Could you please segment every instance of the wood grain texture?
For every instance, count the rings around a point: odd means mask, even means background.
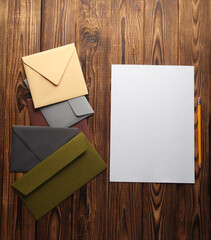
[[[22,64],[21,57],[29,54],[39,49],[40,31],[40,6],[36,6],[39,1],[33,1],[27,0],[22,2],[10,1],[6,2],[3,10],[7,19],[5,23],[6,35],[5,33],[6,46],[0,46],[5,48],[5,54],[4,58],[6,59],[5,74],[4,78],[1,80],[2,92],[5,97],[3,104],[5,105],[4,114],[4,126],[2,129],[4,149],[2,169],[1,175],[3,191],[1,197],[1,226],[0,239],[34,239],[35,233],[35,221],[29,212],[17,197],[11,187],[11,183],[13,183],[15,179],[20,177],[22,174],[9,173],[9,166],[11,150],[11,133],[13,124],[28,125],[28,113],[26,108],[25,95],[28,92],[22,83],[25,76]]]
[[[143,37],[144,15],[144,1],[125,1],[113,0],[111,7],[112,14],[111,19],[112,19],[111,30],[111,60],[112,64],[143,64],[143,51],[144,53],[143,44],[144,44]],[[110,183],[109,188],[109,227],[108,231],[109,233],[109,239],[116,239],[120,240],[125,239],[142,239],[143,229],[143,215],[142,217],[143,203],[142,186],[138,183]]]
[[[178,25],[178,16],[179,10],[177,1],[158,0],[156,1],[147,1],[145,5],[145,27],[144,36],[146,36],[144,42],[145,49],[144,56],[144,64],[161,65],[177,65],[177,61],[178,55],[177,51],[178,45],[178,36],[179,32]],[[144,184],[143,191],[144,196],[145,196],[143,204],[143,217],[145,220],[145,226],[143,235],[143,239],[176,239],[175,230],[175,226],[178,222],[177,215],[177,197],[176,184]]]
[[[202,0],[146,0],[87,0],[13,0],[0,0],[0,111],[0,239],[4,240],[23,239],[40,240],[44,239],[75,240],[82,239],[101,240],[146,240],[173,239],[177,240],[210,239],[211,225],[211,167],[210,163],[211,133],[211,96],[210,92],[211,68],[210,56],[211,52],[211,34],[209,30],[211,22],[211,6],[210,1]],[[14,193],[10,185],[23,174],[9,173],[9,166],[11,150],[11,135],[12,125],[28,125],[29,121],[25,98],[28,92],[23,83],[25,76],[21,60],[23,56],[66,44],[75,42],[80,61],[89,92],[88,99],[95,112],[88,120],[91,142],[109,166],[110,98],[111,64],[128,64],[195,65],[195,169],[196,181],[195,185],[180,184],[109,183],[109,170],[105,171],[60,204],[37,222]],[[197,120],[197,98],[200,94],[202,101],[202,150],[203,155],[202,168],[198,169]]]
[[[5,149],[4,138],[5,116],[4,118],[5,112],[5,100],[6,96],[5,92],[6,78],[6,68],[7,60],[6,62],[7,50],[6,52],[7,47],[7,43],[6,39],[7,35],[7,29],[8,11],[7,2],[3,0],[1,0],[0,3],[1,6],[0,11],[0,44],[2,51],[0,51],[0,80],[1,78],[0,85],[0,167],[0,199],[0,225],[1,223],[0,230],[0,239],[2,238],[3,226],[4,215],[3,212],[5,208],[4,204],[5,205],[8,205],[8,201],[4,199],[3,200],[5,188],[4,190],[3,186],[4,164],[4,156],[6,155],[6,151],[9,151],[7,146],[7,150]],[[7,229],[8,228],[4,227],[4,233],[6,236]]]
[[[186,213],[185,216],[192,216],[187,218],[189,223],[187,230],[185,229],[184,233],[189,234],[192,239],[209,239],[208,230],[208,221],[209,217],[207,209],[209,208],[207,204],[209,200],[208,184],[210,180],[208,179],[209,173],[209,129],[210,119],[209,106],[210,84],[210,36],[206,29],[209,28],[209,19],[204,16],[209,16],[210,10],[210,6],[208,2],[204,1],[193,1],[186,3],[180,1],[180,25],[179,23],[180,31],[179,54],[180,56],[179,63],[186,65],[194,65],[195,71],[194,78],[195,76],[195,106],[196,106],[198,95],[203,99],[202,112],[202,159],[203,165],[202,169],[198,169],[198,164],[195,164],[196,170],[196,184],[190,188],[190,197],[191,202],[190,207],[190,212]],[[198,154],[197,133],[196,128],[195,133],[196,138],[195,145],[195,154],[196,162],[198,162]],[[195,107],[195,125],[197,128],[197,113]],[[207,47],[205,43],[209,43]]]
[[[90,117],[88,121],[91,142],[104,160],[108,163],[109,159],[109,137],[110,83],[110,10],[110,2],[107,0],[98,1],[94,0],[88,1],[77,1],[76,10],[76,46],[82,67],[89,93],[88,97],[90,104],[95,112],[94,116]],[[107,239],[108,190],[108,171],[105,171],[95,178],[75,194],[74,199],[74,212],[73,239]]]
[[[165,18],[164,11],[164,5],[163,1],[157,1],[152,1],[146,2],[145,7],[145,20],[144,33],[147,38],[144,43],[145,43],[144,62],[145,64],[160,65],[165,65],[164,46],[165,42],[164,31]],[[144,226],[143,239],[164,239],[164,224],[165,204],[164,204],[166,189],[166,184],[144,184],[143,189],[144,198],[143,207]]]

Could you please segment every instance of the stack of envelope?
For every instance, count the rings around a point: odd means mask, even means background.
[[[37,220],[90,180],[107,168],[106,164],[90,143],[86,118],[92,115],[94,111],[85,97],[88,93],[80,64],[74,43],[64,46],[24,57],[22,59],[27,78],[24,81],[31,94],[31,98],[27,98],[27,102],[31,126],[13,126],[12,141],[12,148],[10,170],[14,172],[27,172],[25,175],[12,184],[15,191]]]

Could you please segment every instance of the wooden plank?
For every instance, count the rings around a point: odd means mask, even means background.
[[[112,64],[143,64],[144,60],[143,34],[144,22],[144,1],[124,1],[114,0],[112,2],[112,6],[111,13],[112,11],[111,38],[111,60]],[[143,205],[142,185],[138,183],[110,183],[109,190],[109,230],[109,239],[142,239],[143,229],[143,220],[142,216],[143,208],[142,203]]]
[[[144,64],[161,65],[177,65],[178,59],[178,18],[179,12],[177,0],[170,1],[166,0],[157,0],[155,1],[147,1],[145,5],[144,48],[145,48],[144,57]],[[176,236],[175,229],[177,209],[177,189],[176,184],[144,184],[143,191],[144,198],[143,205],[143,214],[144,224],[143,239],[177,239]]]
[[[183,237],[190,236],[190,239],[210,239],[209,230],[209,200],[210,196],[208,186],[210,180],[209,149],[209,139],[210,131],[209,133],[210,113],[210,44],[210,31],[206,30],[210,28],[210,5],[208,1],[197,1],[188,2],[180,1],[179,4],[180,10],[179,27],[180,31],[179,40],[179,63],[186,65],[194,65],[195,69],[195,127],[196,125],[195,134],[195,157],[196,179],[196,184],[189,188],[189,195],[180,194],[181,199],[185,202],[188,202],[189,211],[183,208],[183,217],[188,224],[183,224]],[[203,161],[201,170],[199,169],[198,164],[197,123],[198,125],[197,116],[197,99],[200,95],[203,101],[202,106],[202,157]],[[182,232],[179,228],[177,232]]]
[[[5,75],[1,83],[4,88],[0,90],[6,95],[2,102],[5,106],[5,117],[4,127],[2,130],[4,138],[3,144],[4,144],[3,167],[2,175],[1,176],[3,188],[1,199],[2,208],[1,209],[1,235],[1,239],[35,239],[35,222],[33,217],[17,197],[10,185],[18,178],[23,175],[21,174],[10,173],[9,169],[11,149],[12,125],[24,125],[29,123],[28,114],[26,107],[25,94],[28,92],[22,82],[25,76],[21,59],[22,56],[30,54],[39,49],[40,29],[40,1],[24,0],[26,1],[6,1],[4,10],[7,15],[6,34],[7,47],[5,51],[6,57]]]
[[[0,80],[0,112],[0,180],[1,178],[0,185],[0,235],[0,239],[3,239],[3,231],[5,236],[6,234],[6,230],[7,226],[3,227],[2,222],[4,218],[3,211],[6,207],[7,203],[3,198],[3,186],[4,164],[4,155],[5,157],[4,148],[5,150],[4,142],[4,138],[5,116],[5,101],[6,95],[5,91],[6,79],[6,70],[7,44],[7,40],[6,42],[7,35],[7,31],[8,9],[8,1],[0,0],[0,7],[1,5],[0,12],[0,49],[1,47],[0,56]],[[4,227],[4,232],[3,230]]]
[[[42,51],[57,47],[70,43],[75,42],[75,0],[69,0],[71,1],[64,0],[60,1],[56,0],[57,1],[44,0],[42,6],[42,23],[41,46],[41,51]]]
[[[94,116],[90,117],[88,121],[91,142],[96,149],[105,161],[108,163],[109,153],[109,120],[110,98],[110,14],[110,1],[107,0],[77,1],[76,16],[76,46],[79,56],[89,93],[88,97],[89,101],[95,112]],[[108,170],[106,170],[77,192],[74,196],[74,212],[73,239],[85,239],[102,240],[107,239],[107,220],[108,188]]]
[[[177,238],[185,239],[187,235],[190,240],[191,238],[191,213],[193,209],[193,205],[192,188],[190,185],[180,185],[182,186],[178,186],[177,191],[177,208],[178,210],[176,218],[178,220],[176,226]],[[185,7],[181,1],[179,1],[179,35],[178,42],[179,40],[178,51],[178,64],[181,65],[192,65],[191,57],[192,53],[192,47],[191,49],[192,41],[191,19],[192,17],[191,8],[192,8],[190,4],[188,4],[185,14],[183,8]],[[186,47],[185,51],[183,51],[184,49],[183,50],[184,43]],[[183,25],[189,26],[186,30]],[[195,119],[196,122],[196,113],[194,117]],[[195,147],[197,146],[195,143]]]
[[[75,41],[75,0],[68,1],[68,0],[57,1],[45,0],[42,5],[42,18],[41,51],[47,50],[67,44]],[[72,200],[73,196],[68,198],[60,204],[49,213],[44,216],[37,222],[36,229],[36,239],[66,239],[64,240],[72,239]]]

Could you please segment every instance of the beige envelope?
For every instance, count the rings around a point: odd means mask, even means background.
[[[86,85],[74,43],[49,50],[34,54],[28,56],[22,57],[23,63],[27,77],[32,97],[35,109],[37,108],[59,102],[88,94]]]

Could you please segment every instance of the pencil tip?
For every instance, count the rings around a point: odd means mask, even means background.
[[[199,168],[201,168],[201,164],[199,162]]]

